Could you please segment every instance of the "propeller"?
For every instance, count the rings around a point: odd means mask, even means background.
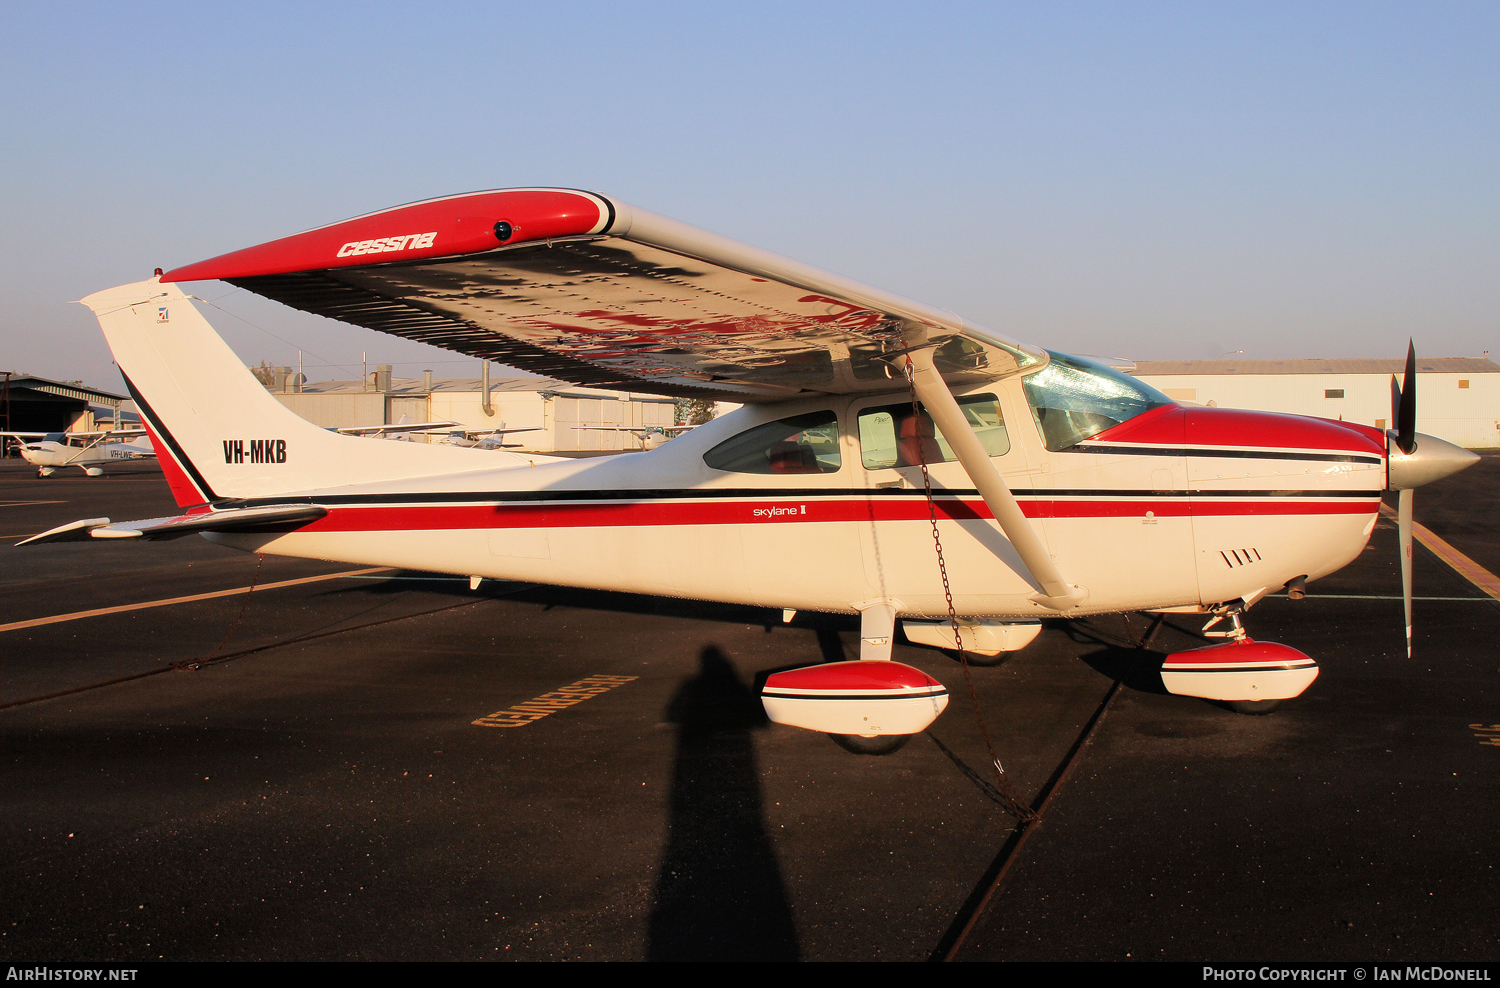
[[[1417,447],[1415,430],[1416,410],[1416,360],[1413,341],[1409,340],[1409,347],[1402,382],[1399,386],[1394,374],[1391,379],[1392,409],[1391,420],[1395,428],[1390,433],[1391,441],[1407,456],[1413,455]],[[1408,658],[1412,658],[1412,532],[1414,516],[1414,488],[1399,489],[1397,516],[1400,551],[1405,625]]]
[[[1409,344],[1403,380],[1400,385],[1392,375],[1392,420],[1395,427],[1388,431],[1389,444],[1387,452],[1387,489],[1399,492],[1397,511],[1408,657],[1412,656],[1412,571],[1415,488],[1451,475],[1471,466],[1479,460],[1477,454],[1436,437],[1416,433],[1416,360],[1414,346]]]
[[[1392,409],[1391,420],[1394,427],[1394,440],[1404,454],[1411,455],[1416,446],[1415,420],[1416,416],[1416,360],[1413,342],[1409,340],[1409,348],[1402,382],[1399,386],[1394,374],[1391,379]]]

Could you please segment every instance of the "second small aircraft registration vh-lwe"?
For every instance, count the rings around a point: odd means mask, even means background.
[[[453,196],[387,209],[161,273],[83,299],[95,313],[141,413],[181,514],[142,521],[81,520],[29,540],[166,539],[195,534],[241,550],[464,575],[860,615],[861,657],[771,675],[761,695],[770,719],[830,734],[852,750],[885,753],[932,722],[948,701],[941,684],[890,656],[898,622],[910,642],[991,657],[1024,647],[1049,617],[1135,611],[1201,612],[1223,643],[1168,656],[1161,673],[1169,690],[1258,710],[1301,693],[1317,675],[1316,661],[1288,646],[1249,640],[1240,616],[1267,593],[1301,589],[1355,559],[1372,533],[1385,490],[1399,490],[1409,619],[1411,489],[1471,464],[1474,454],[1415,432],[1415,364],[1393,393],[1395,430],[1280,414],[1184,406],[1101,362],[1038,348],[921,304],[588,192],[518,188]],[[210,327],[178,284],[216,278],[297,308],[590,387],[739,402],[743,407],[648,451],[589,460],[364,439],[322,431],[278,404]]]

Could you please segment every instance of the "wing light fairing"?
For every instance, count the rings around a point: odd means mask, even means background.
[[[594,194],[558,189],[520,189],[451,196],[374,213],[166,272],[161,280],[172,282],[219,279],[303,310],[583,385],[646,393],[749,401],[885,390],[901,386],[881,354],[911,346],[941,343],[934,357],[945,379],[954,384],[991,380],[1047,364],[1046,353],[967,323],[952,313],[876,289]]]

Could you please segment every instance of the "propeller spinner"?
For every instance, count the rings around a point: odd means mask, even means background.
[[[1398,384],[1394,374],[1391,379],[1393,429],[1388,430],[1388,489],[1398,491],[1397,521],[1400,546],[1404,610],[1408,658],[1412,656],[1412,540],[1415,488],[1456,473],[1474,464],[1479,458],[1476,454],[1438,438],[1416,433],[1416,359],[1413,345],[1410,341],[1402,383]]]

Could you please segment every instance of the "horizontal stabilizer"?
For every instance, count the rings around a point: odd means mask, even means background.
[[[92,531],[110,525],[110,518],[84,519],[63,525],[26,539],[15,545],[19,546],[41,542],[63,542],[84,541],[90,538]]]
[[[172,517],[113,523],[107,518],[81,520],[50,530],[22,541],[16,545],[58,542],[81,541],[89,538],[112,539],[140,539],[148,541],[168,540],[205,532],[246,533],[284,529],[320,519],[328,513],[326,509],[315,505],[302,504],[218,510]]]

